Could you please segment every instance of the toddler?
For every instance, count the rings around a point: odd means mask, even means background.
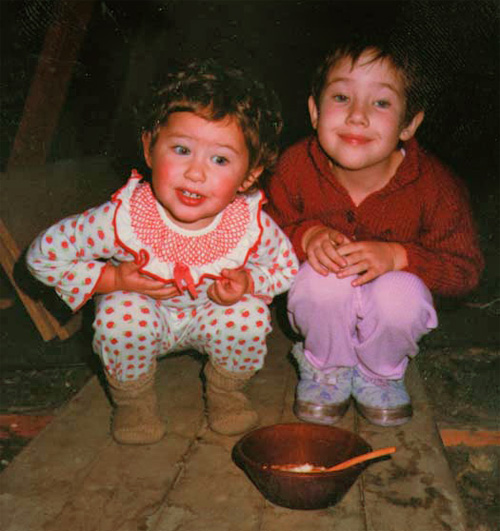
[[[288,296],[288,312],[292,324],[305,339],[291,350],[298,363],[300,376],[294,409],[300,420],[333,425],[346,412],[352,395],[358,409],[370,422],[384,426],[399,425],[409,420],[412,414],[411,400],[405,388],[404,375],[409,359],[417,355],[419,339],[438,325],[432,294],[451,296],[463,295],[477,285],[483,262],[465,188],[438,160],[419,146],[415,134],[424,117],[425,88],[417,63],[403,46],[367,41],[345,42],[329,53],[314,75],[308,106],[314,134],[285,150],[269,185],[269,212],[290,238],[302,265]]]
[[[271,330],[268,305],[274,296],[288,290],[299,265],[288,238],[262,209],[264,196],[256,187],[260,174],[272,166],[277,157],[277,143],[282,124],[278,101],[248,74],[208,61],[192,63],[169,75],[165,84],[158,90],[142,128],[142,143],[145,160],[152,173],[149,181],[133,170],[130,179],[108,202],[60,221],[37,237],[28,250],[27,264],[35,277],[52,287],[75,312],[91,298],[95,299],[94,350],[100,356],[113,401],[112,436],[122,444],[150,444],[162,439],[166,427],[158,412],[154,381],[157,358],[163,354],[192,348],[209,356],[204,368],[209,426],[216,432],[228,435],[242,433],[255,426],[259,418],[243,392],[244,385],[263,365],[266,352],[266,336]]]

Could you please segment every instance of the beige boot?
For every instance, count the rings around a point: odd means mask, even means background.
[[[106,376],[115,407],[113,412],[111,429],[113,438],[120,444],[149,444],[157,442],[163,437],[166,431],[166,425],[159,417],[156,394],[154,388],[154,381],[155,369],[153,368],[150,372],[134,381],[126,382],[120,382],[108,374]]]
[[[235,435],[243,433],[256,426],[259,420],[257,414],[242,391],[245,385],[255,372],[238,374],[226,370],[220,367],[215,368],[210,362],[205,365],[204,373],[206,378],[206,395],[209,425],[212,430],[222,435]]]

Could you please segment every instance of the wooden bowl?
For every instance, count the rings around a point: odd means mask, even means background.
[[[293,423],[273,425],[257,429],[245,435],[233,448],[233,460],[245,473],[267,500],[275,504],[292,509],[310,510],[321,509],[334,505],[341,500],[368,463],[362,463],[338,472],[326,472],[306,473],[285,471],[273,469],[272,465],[304,464],[308,463],[316,466],[329,467],[372,450],[369,444],[355,433],[339,428],[312,424]]]

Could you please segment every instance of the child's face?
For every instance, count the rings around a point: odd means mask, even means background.
[[[249,155],[244,136],[240,126],[234,119],[226,118],[220,121],[209,121],[190,112],[175,112],[169,116],[167,123],[159,130],[156,142],[151,149],[151,133],[143,134],[143,144],[145,159],[152,172],[152,185],[156,197],[173,223],[188,230],[197,230],[207,227],[234,199],[237,193],[247,190],[258,177],[262,170],[258,168],[249,172]]]
[[[408,125],[403,123],[405,112],[405,96],[403,79],[389,60],[378,60],[370,62],[371,56],[369,52],[365,52],[353,66],[349,58],[342,59],[330,70],[318,106],[312,97],[309,100],[309,108],[312,125],[316,129],[319,141],[323,149],[335,164],[347,170],[357,171],[385,165],[397,147],[399,140],[407,141],[412,137],[423,118],[423,113],[418,113]]]

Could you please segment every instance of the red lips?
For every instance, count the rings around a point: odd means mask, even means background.
[[[347,134],[341,134],[338,136],[342,139],[341,140],[347,143],[355,146],[358,145],[364,145],[372,141],[371,140],[371,139],[367,137],[361,135]]]
[[[194,196],[186,195],[187,190],[177,189],[176,192],[178,198],[181,203],[187,206],[197,206],[201,204],[204,200],[205,198],[202,196]]]

